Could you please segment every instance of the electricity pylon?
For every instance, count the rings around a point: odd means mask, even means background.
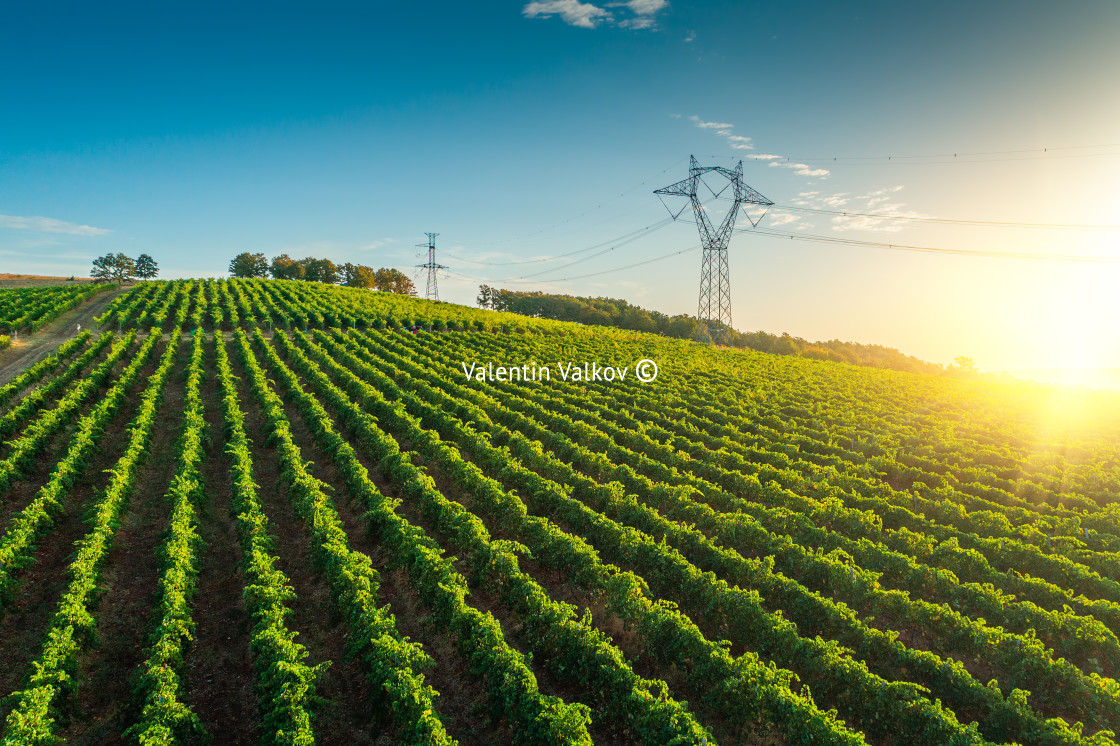
[[[740,207],[746,204],[763,205],[769,208],[774,203],[743,182],[743,165],[741,159],[734,170],[718,166],[701,167],[694,156],[690,156],[689,178],[655,191],[657,195],[690,197],[702,243],[703,252],[697,317],[703,323],[714,340],[721,338],[731,329],[730,286],[728,262],[728,245]],[[732,196],[727,198],[733,203],[717,230],[713,225],[697,191],[700,182],[717,198],[732,186]],[[714,172],[729,180],[717,193],[702,178],[702,174]],[[762,219],[755,221],[748,213],[747,218],[754,226]],[[672,216],[677,218],[685,207]]]
[[[440,269],[446,269],[446,266],[436,263],[435,256],[435,237],[439,235],[438,233],[427,232],[428,240],[428,244],[417,244],[417,246],[422,248],[426,247],[428,250],[428,262],[425,264],[417,265],[417,267],[427,270],[426,292],[425,297],[430,300],[438,300],[437,271]]]

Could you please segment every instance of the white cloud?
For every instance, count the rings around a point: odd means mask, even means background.
[[[396,239],[392,238],[383,238],[381,239],[376,239],[369,244],[361,247],[363,250],[374,250],[396,242]]]
[[[796,222],[801,220],[801,216],[795,215],[788,213],[771,211],[771,212],[767,217],[768,223],[773,227],[777,227]]]
[[[713,122],[702,120],[695,114],[689,117],[696,127],[708,130],[714,130],[716,134],[726,139],[728,143],[728,147],[733,150],[753,150],[754,146],[750,137],[733,134],[733,124],[722,122]],[[748,157],[754,160],[771,161],[769,165],[793,169],[797,175],[815,177],[826,177],[830,175],[830,171],[822,168],[812,168],[805,163],[782,162],[786,160],[784,156],[773,154],[759,154]]]
[[[51,218],[34,216],[28,217],[0,215],[0,228],[7,228],[49,233],[56,233],[86,236],[95,236],[109,234],[111,230],[75,224]]]
[[[899,222],[860,216],[837,216],[831,219],[833,230],[840,232],[856,230],[875,232],[900,232],[904,226]]]
[[[698,116],[693,115],[689,118],[697,127],[707,129],[726,130],[730,131],[734,125],[728,123],[712,122],[700,120]]]
[[[834,208],[839,208],[846,204],[849,200],[848,193],[838,193],[821,196],[822,192],[817,191],[800,192],[795,198],[791,200],[791,204],[803,207],[810,207],[815,209]]]
[[[529,18],[536,18],[557,16],[570,25],[582,28],[594,28],[601,24],[617,24],[620,28],[641,29],[651,29],[656,27],[656,15],[670,5],[666,0],[629,0],[625,2],[610,2],[601,7],[592,3],[585,3],[578,0],[536,0],[525,5],[522,11],[523,15]],[[624,9],[633,15],[619,19],[609,8]]]
[[[860,199],[868,199],[884,195],[898,192],[904,188],[901,184],[895,186],[882,188],[861,196]]]
[[[620,21],[618,25],[623,28],[638,29],[648,29],[656,27],[656,22],[654,18],[647,16],[637,16],[637,17]]]
[[[594,28],[600,21],[613,19],[611,13],[590,3],[583,3],[578,0],[539,0],[527,4],[523,9],[523,15],[530,18],[547,17],[557,15],[568,24],[582,28]]]
[[[631,10],[638,15],[653,15],[667,7],[670,4],[665,0],[630,0],[624,4]]]
[[[695,31],[690,31],[683,41],[686,43],[689,43],[695,40],[696,36]]]
[[[807,164],[801,163],[772,161],[769,165],[772,167],[779,167],[793,169],[797,175],[822,177],[830,175],[830,171],[823,169],[812,169]]]
[[[897,217],[917,218],[929,217],[913,210],[904,209],[904,203],[892,202],[889,196],[903,190],[902,184],[875,190],[863,195],[848,197],[846,192],[814,200],[814,207],[836,209],[842,207],[853,213],[872,213],[881,217],[865,215],[837,215],[831,219],[833,230],[840,232],[859,230],[873,232],[898,232],[906,228],[906,221],[892,220],[888,218]]]

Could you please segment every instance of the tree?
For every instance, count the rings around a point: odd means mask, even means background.
[[[304,278],[305,268],[302,263],[292,259],[287,253],[273,258],[270,268],[270,273],[274,279],[283,279],[298,280]]]
[[[139,255],[135,262],[135,267],[136,277],[143,280],[150,280],[155,278],[158,274],[159,269],[155,260],[149,255],[145,253]]]
[[[232,277],[241,278],[263,278],[269,275],[269,263],[264,253],[255,253],[243,252],[230,261],[229,271]]]
[[[131,281],[136,274],[137,270],[136,262],[122,253],[110,253],[93,260],[91,274],[92,279],[117,282],[121,284]]]
[[[481,308],[493,308],[493,298],[494,290],[488,285],[484,284],[479,287],[480,292],[476,300],[477,305]]]
[[[336,284],[339,280],[339,271],[337,266],[329,259],[317,259],[309,257],[299,262],[304,268],[304,275],[303,279],[310,281],[321,282],[329,284]]]
[[[410,278],[406,275],[398,270],[391,268],[380,268],[375,273],[375,289],[382,291],[415,296],[416,290]]]
[[[375,272],[371,267],[347,263],[341,266],[341,280],[347,287],[366,288],[371,288],[376,286],[376,276]]]
[[[967,356],[959,356],[954,359],[954,365],[950,368],[954,368],[962,373],[969,374],[974,374],[978,372],[976,365],[972,358]]]

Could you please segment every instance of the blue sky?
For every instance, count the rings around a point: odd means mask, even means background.
[[[778,204],[759,227],[776,232],[952,249],[1120,257],[1120,232],[956,225],[852,218],[788,209],[807,208],[984,221],[1120,225],[1119,3],[1111,2],[860,3],[554,2],[384,4],[355,3],[23,4],[7,9],[0,31],[0,64],[6,72],[0,104],[0,271],[84,276],[93,258],[108,251],[153,254],[166,277],[221,276],[234,254],[244,250],[411,268],[425,231],[439,232],[442,298],[471,304],[481,281],[505,287],[619,297],[668,313],[695,313],[700,257],[696,251],[616,272],[606,271],[698,245],[694,224],[657,226],[624,245],[617,239],[662,221],[668,212],[651,191],[686,177],[690,153],[706,165],[744,163],[746,182]],[[733,319],[737,328],[886,344],[939,363],[966,354],[988,369],[1120,364],[1118,265],[1034,261],[905,252],[740,233],[731,243]],[[602,244],[603,248],[532,264],[496,265],[557,256]]]

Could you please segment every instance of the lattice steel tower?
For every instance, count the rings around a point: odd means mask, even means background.
[[[440,234],[427,231],[428,240],[428,244],[417,244],[417,246],[422,248],[426,247],[428,250],[428,262],[425,264],[417,265],[417,267],[427,270],[426,292],[425,297],[430,300],[438,300],[437,271],[441,269],[446,269],[446,266],[436,263],[435,256],[435,237]]]
[[[657,195],[689,197],[695,216],[702,243],[702,263],[697,318],[706,324],[708,333],[714,338],[722,337],[731,327],[730,288],[728,261],[728,245],[740,207],[746,204],[762,205],[770,208],[774,203],[743,182],[743,165],[741,159],[733,170],[718,166],[701,167],[694,156],[690,156],[689,178],[655,191]],[[698,195],[698,184],[702,184],[717,199],[731,186],[733,196],[725,198],[733,203],[717,229],[713,225]],[[718,192],[712,189],[702,177],[711,171],[729,180]],[[747,218],[754,226],[762,219],[755,221],[748,213]],[[678,217],[686,206],[672,216]]]

